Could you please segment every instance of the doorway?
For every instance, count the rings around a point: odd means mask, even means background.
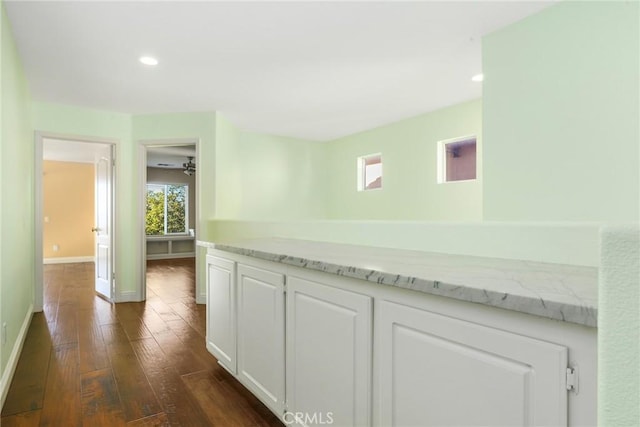
[[[145,141],[140,142],[140,168],[142,178],[140,188],[141,215],[140,224],[142,273],[140,294],[143,300],[147,300],[147,292],[153,292],[149,287],[151,282],[149,274],[153,274],[151,267],[172,271],[187,269],[193,271],[195,267],[197,254],[196,245],[197,225],[199,220],[198,209],[198,170],[197,166],[198,152],[198,139],[193,139],[177,140]],[[190,292],[195,294],[196,281],[193,274],[187,274]]]
[[[98,294],[109,301],[113,301],[115,296],[113,274],[114,270],[115,236],[112,231],[114,218],[115,173],[114,162],[116,141],[56,134],[36,133],[35,192],[35,230],[36,242],[34,311],[43,311],[43,277],[44,263],[61,264],[83,262],[94,262],[94,289]]]

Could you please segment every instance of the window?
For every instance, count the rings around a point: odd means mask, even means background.
[[[363,191],[382,188],[382,162],[381,153],[358,157],[358,191]]]
[[[476,180],[476,137],[472,136],[443,141],[438,142],[438,182],[441,183],[457,181]]]
[[[183,184],[147,184],[146,207],[146,216],[145,231],[147,235],[162,235],[183,233],[187,233],[188,229],[188,186]]]

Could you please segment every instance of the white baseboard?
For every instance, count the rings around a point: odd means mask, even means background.
[[[195,252],[191,252],[189,253],[183,253],[161,254],[147,254],[147,260],[158,260],[171,259],[190,258],[194,258],[195,256]]]
[[[33,314],[33,303],[28,308],[26,315],[15,342],[12,351],[5,369],[0,380],[0,407],[3,407],[5,402],[10,385],[16,369],[17,365],[31,321]]]
[[[43,264],[54,264],[75,263],[94,262],[95,257],[91,256],[86,256],[82,257],[70,257],[48,258],[43,258]]]
[[[196,296],[196,304],[206,304],[207,297],[206,293],[204,294],[200,294]]]

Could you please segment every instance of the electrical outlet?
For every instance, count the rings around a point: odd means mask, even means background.
[[[55,244],[53,246],[53,251],[55,252],[59,251],[59,245]]]
[[[6,344],[7,340],[7,324],[5,321],[2,325],[2,345]]]

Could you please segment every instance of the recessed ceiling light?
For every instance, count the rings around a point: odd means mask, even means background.
[[[139,58],[139,61],[143,64],[147,65],[154,66],[158,64],[158,60],[155,58],[148,56],[143,56]]]
[[[484,79],[484,75],[482,74],[477,74],[472,77],[471,80],[475,82],[482,82]]]

